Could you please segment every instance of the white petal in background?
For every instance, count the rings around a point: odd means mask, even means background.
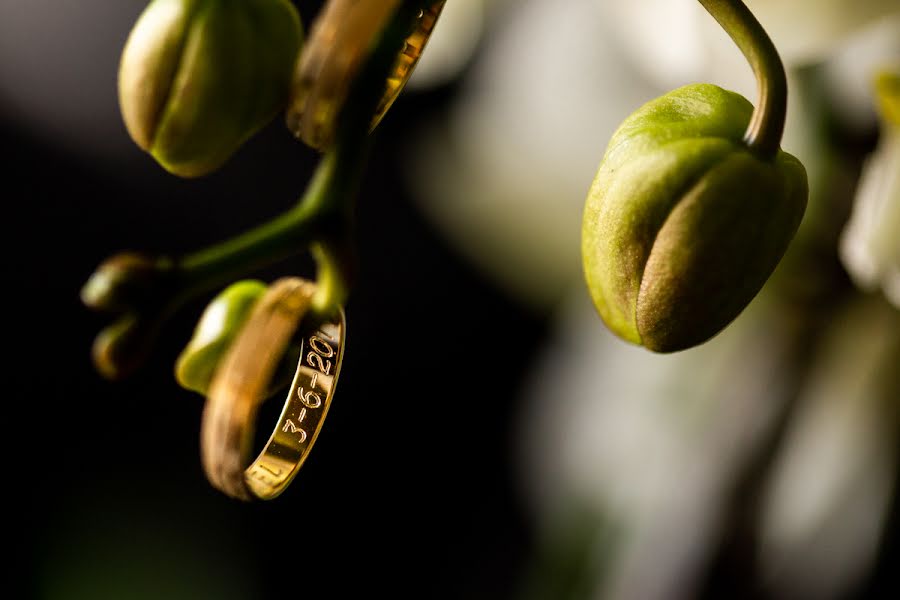
[[[747,0],[747,5],[764,25],[783,58],[789,64],[801,65],[820,61],[833,55],[835,49],[869,26],[876,25],[879,20],[892,15],[900,14],[900,8],[895,0]]]
[[[592,506],[621,533],[607,550],[615,569],[595,571],[596,597],[607,599],[669,600],[694,597],[694,586],[713,550],[729,490],[782,406],[790,381],[785,332],[790,329],[776,305],[761,297],[733,325],[711,341],[695,349],[671,355],[657,355],[614,338],[602,325],[585,293],[568,303],[556,337],[548,346],[527,381],[521,432],[521,477],[533,502],[540,529],[552,539],[557,516],[572,506]]]
[[[900,78],[900,16],[882,20],[877,28],[870,28],[868,37],[854,40],[847,50],[829,65],[828,73],[834,98],[843,104],[857,109],[844,111],[847,116],[865,114],[874,121],[876,104],[882,104],[883,112],[881,116],[878,145],[863,164],[850,217],[841,236],[839,249],[841,260],[856,285],[867,292],[882,292],[895,307],[900,308],[900,121],[897,115],[887,115],[892,110],[900,114],[900,98],[875,98],[873,90],[876,74],[883,71]],[[887,108],[887,103],[892,103],[893,109]]]
[[[724,32],[712,22],[712,18],[696,0],[638,0],[627,2],[596,0],[606,6],[620,24],[613,32],[634,59],[637,66],[654,81],[669,88],[688,80],[707,78],[727,85],[743,70],[733,62],[735,49]],[[822,61],[833,55],[835,49],[857,34],[860,29],[876,24],[881,18],[900,13],[896,0],[747,0],[747,5],[764,27],[776,46],[783,61],[789,65],[803,65]],[[736,87],[735,91],[747,95],[754,90]],[[742,79],[734,79],[739,85]]]
[[[840,247],[841,259],[856,284],[862,289],[871,291],[881,289],[895,307],[900,308],[900,126],[894,126],[883,131],[878,147],[864,165],[851,217],[843,233]]]
[[[786,598],[843,598],[870,565],[881,536],[892,493],[896,485],[898,417],[897,402],[900,392],[896,370],[900,354],[900,314],[878,298],[860,299],[832,321],[834,326],[818,352],[813,370],[800,399],[799,410],[789,432],[788,442],[772,475],[765,504],[760,560],[768,580]]]
[[[612,337],[597,319],[586,297],[570,304],[556,336],[534,368],[527,383],[521,425],[521,475],[544,539],[553,539],[564,512],[576,507],[594,507],[597,552],[608,559],[583,576],[594,578],[595,597],[607,599],[674,599],[695,597],[697,583],[712,556],[735,481],[775,423],[793,384],[788,332],[792,328],[783,308],[764,294],[730,327],[704,346],[675,355],[657,356]],[[861,299],[831,320],[836,326],[815,352],[812,373],[802,386],[798,409],[764,496],[760,557],[766,588],[785,598],[839,598],[865,575],[877,549],[895,482],[898,426],[896,400],[899,392],[895,366],[900,356],[900,315],[881,300]]]
[[[885,16],[850,36],[832,54],[831,59],[825,65],[827,95],[837,116],[850,128],[863,131],[877,127],[876,102],[873,81],[877,73],[892,65],[895,71],[900,68],[900,7],[893,15]]]
[[[490,11],[495,10],[504,4],[505,0],[452,0],[445,4],[435,28],[418,63],[407,85],[407,89],[426,89],[447,83],[456,78],[472,59],[482,37]]]
[[[626,115],[658,92],[634,76],[621,50],[613,43],[610,29],[616,26],[593,0],[569,0],[563,4],[548,0],[523,0],[512,4],[492,27],[459,100],[447,120],[438,123],[413,145],[417,165],[409,171],[423,209],[471,260],[523,299],[542,306],[559,299],[581,276],[579,241],[582,203],[611,134]]]

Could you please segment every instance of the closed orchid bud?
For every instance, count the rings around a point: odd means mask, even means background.
[[[122,55],[119,73],[119,100],[126,127],[136,143],[154,157],[166,170],[183,177],[202,176],[220,167],[244,141],[272,119],[287,102],[293,68],[300,48],[302,33],[296,8],[287,0],[152,0],[130,34]]]
[[[110,257],[100,264],[83,287],[80,295],[84,304],[92,309],[109,312],[123,312],[133,310],[152,302],[166,292],[166,287],[174,275],[173,261],[165,257],[156,257],[134,252],[123,252]]]
[[[685,349],[708,340],[732,321],[757,294],[779,262],[800,224],[807,201],[806,171],[796,158],[780,150],[770,159],[755,155],[742,140],[753,109],[744,97],[707,83],[682,87],[644,105],[624,121],[611,140],[589,194],[583,218],[582,249],[585,276],[595,307],[611,330],[624,339],[661,353]]]
[[[267,285],[257,280],[244,280],[230,285],[210,302],[199,320],[191,339],[176,360],[175,375],[179,384],[186,389],[206,395],[219,365],[238,334],[249,318],[254,306],[267,290]],[[277,367],[265,394],[269,395],[290,382],[295,372],[301,348],[299,344],[290,344]]]
[[[143,317],[135,313],[126,313],[115,322],[101,331],[95,339],[92,349],[92,359],[97,370],[107,379],[118,380],[127,377],[145,361],[160,329],[160,319]]]
[[[216,368],[242,326],[246,321],[254,305],[265,293],[267,286],[262,282],[254,280],[247,280],[235,283],[226,288],[210,302],[199,320],[192,337],[177,359],[175,370],[176,379],[182,387],[205,395],[213,378]]]

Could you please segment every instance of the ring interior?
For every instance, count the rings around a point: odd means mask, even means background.
[[[245,485],[254,496],[260,499],[271,499],[282,493],[294,478],[307,457],[318,436],[332,400],[342,360],[345,335],[345,319],[343,311],[339,311],[339,317],[334,321],[302,330],[300,359],[293,380],[277,425],[260,454],[244,472]]]

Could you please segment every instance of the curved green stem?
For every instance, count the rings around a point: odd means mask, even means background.
[[[305,251],[311,242],[341,235],[347,230],[353,203],[366,159],[368,146],[364,141],[353,145],[338,144],[323,157],[301,200],[291,209],[270,221],[236,237],[184,257],[176,263],[180,280],[184,282],[183,295],[191,297],[224,284],[250,271]]]
[[[317,265],[317,290],[312,300],[312,309],[315,313],[327,318],[335,309],[344,305],[349,293],[350,283],[345,261],[343,257],[344,253],[331,242],[327,241],[315,242],[310,248]]]
[[[402,2],[360,72],[348,95],[353,101],[348,103],[340,115],[337,142],[326,154],[300,202],[292,209],[269,222],[237,237],[185,257],[178,262],[180,278],[186,282],[185,297],[191,297],[217,287],[251,270],[303,251],[306,243],[318,242],[315,255],[324,286],[315,303],[317,311],[326,312],[345,301],[348,287],[348,268],[345,264],[347,251],[336,251],[336,239],[345,238],[353,203],[369,147],[369,123],[384,90],[384,83],[421,9],[429,4],[429,0],[416,0]]]
[[[778,152],[783,132],[786,114],[787,84],[784,68],[776,49],[764,29],[741,0],[698,0],[729,35],[744,55],[754,72],[759,90],[759,98],[744,136],[744,140],[750,150],[765,158],[773,158]]]
[[[304,242],[309,242],[332,216],[332,211],[322,210],[324,201],[333,195],[325,193],[329,183],[334,179],[334,161],[326,157],[320,164],[304,195],[296,206],[268,222],[235,237],[183,257],[177,263],[179,278],[185,285],[184,292],[191,296],[208,291],[243,275],[252,270],[299,253],[305,249]]]

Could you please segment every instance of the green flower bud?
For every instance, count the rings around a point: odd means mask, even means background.
[[[800,223],[807,201],[806,171],[796,158],[780,150],[771,161],[754,155],[742,140],[753,106],[742,96],[708,84],[684,86],[644,105],[624,121],[611,140],[589,193],[583,218],[582,251],[585,275],[595,307],[611,330],[624,339],[657,352],[678,351],[705,342],[731,322],[756,295],[779,262]]]
[[[155,257],[133,252],[122,252],[111,257],[102,262],[82,288],[80,296],[84,304],[92,309],[109,312],[125,312],[148,304],[165,293],[165,289],[173,276],[173,265],[170,259],[163,257]]]
[[[119,100],[126,127],[136,143],[150,154],[168,171],[183,177],[201,176],[218,168],[249,137],[274,117],[287,102],[293,69],[300,48],[302,33],[298,14],[289,0],[153,0],[144,11],[131,33],[122,54],[119,73]]]
[[[247,280],[232,284],[212,300],[199,320],[191,339],[176,361],[175,374],[177,380],[182,387],[206,395],[218,364],[230,346],[241,327],[246,321],[254,305],[266,291],[267,287],[262,281]]]

